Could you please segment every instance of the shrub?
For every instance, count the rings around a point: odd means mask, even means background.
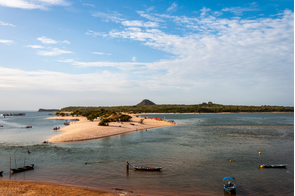
[[[98,126],[107,126],[110,124],[108,123],[112,121],[108,119],[105,119],[101,120],[98,124]]]

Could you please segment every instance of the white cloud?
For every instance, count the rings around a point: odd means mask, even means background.
[[[236,7],[232,7],[230,8],[225,8],[221,10],[224,12],[230,12],[234,13],[238,15],[240,15],[244,12],[254,11],[258,11],[259,10],[258,8],[254,8],[253,6],[253,8],[249,7],[249,8]]]
[[[83,5],[88,6],[94,7],[95,9],[95,5],[91,4],[83,3]]]
[[[50,38],[48,38],[44,36],[41,37],[36,39],[45,44],[52,44],[63,43],[70,44],[70,42],[66,40],[62,41],[57,41]]]
[[[137,12],[140,16],[152,21],[161,22],[166,22],[164,20],[158,17],[157,18],[155,14],[147,14],[143,11],[137,11]]]
[[[92,16],[101,18],[108,22],[109,21],[111,21],[119,23],[123,21],[125,19],[121,18],[122,15],[117,13],[117,12],[110,13],[96,12],[92,14]]]
[[[0,21],[0,25],[5,26],[17,27],[15,25],[8,23]]]
[[[124,89],[131,85],[127,78],[125,74],[120,73],[112,73],[108,71],[102,71],[97,73],[79,74],[71,74],[59,72],[47,71],[43,70],[37,71],[27,71],[23,70],[0,67],[0,87],[1,91],[6,89],[9,90],[40,90],[75,91],[93,91],[116,92],[120,92]],[[111,84],[112,88],[108,88]]]
[[[106,53],[98,52],[92,52],[93,54],[102,55],[112,55],[110,53]]]
[[[14,8],[29,9],[38,9],[45,10],[49,8],[51,6],[65,6],[70,5],[64,0],[0,0],[0,6],[10,7]]]
[[[141,68],[147,67],[145,66],[149,64],[149,63],[131,62],[82,62],[76,61],[72,59],[68,59],[64,60],[59,60],[59,62],[63,62],[73,64],[71,65],[75,65],[79,67],[111,67],[116,68],[119,70],[135,70],[139,67],[137,66],[142,66]]]
[[[48,38],[44,36],[41,37],[36,39],[38,40],[45,44],[56,44],[59,42],[52,39]]]
[[[258,96],[266,98],[261,92],[266,94],[270,92],[281,91],[281,85],[286,89],[293,89],[293,83],[294,63],[293,52],[294,54],[294,12],[287,10],[278,18],[262,18],[253,20],[241,19],[229,20],[231,19],[215,18],[207,13],[212,10],[203,7],[201,16],[199,18],[179,17],[166,17],[191,30],[197,30],[197,33],[192,33],[183,36],[168,34],[158,29],[150,29],[128,28],[121,31],[111,31],[107,33],[92,32],[93,34],[112,38],[137,40],[150,47],[167,52],[174,55],[174,59],[170,60],[162,60],[151,63],[140,63],[130,62],[126,63],[94,62],[90,63],[76,62],[73,64],[87,66],[112,66],[122,70],[132,70],[144,75],[148,73],[151,80],[155,82],[154,88],[159,88],[166,85],[164,81],[178,88],[201,89],[207,92],[206,88],[210,88],[219,93],[228,93],[228,96],[236,96],[235,93],[245,94],[247,92],[252,96]],[[158,72],[162,72],[160,82],[158,76]],[[221,88],[225,92],[219,92]]]
[[[9,45],[15,43],[11,40],[4,40],[0,39],[0,43],[6,44]]]
[[[135,56],[133,57],[132,58],[133,63],[135,60],[136,62],[136,57]]]
[[[34,49],[43,48],[45,47],[38,45],[28,45],[25,47],[29,47]]]
[[[142,27],[151,28],[155,28],[159,26],[159,24],[155,22],[145,22],[137,20],[133,20],[135,21],[126,21],[120,22],[123,24],[121,25],[128,26]]]
[[[74,52],[69,51],[61,50],[57,48],[52,48],[52,49],[45,51],[38,51],[37,54],[41,56],[57,56],[63,54],[69,54]]]
[[[178,4],[174,3],[165,11],[169,12],[176,11],[177,7],[177,5]]]

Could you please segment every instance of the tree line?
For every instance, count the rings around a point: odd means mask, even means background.
[[[216,113],[229,112],[234,113],[247,112],[251,113],[268,112],[294,112],[294,107],[276,106],[265,106],[267,105],[259,106],[223,105],[219,104],[215,104],[211,102],[205,103],[191,105],[145,105],[123,106],[112,106],[106,107],[102,106],[94,107],[72,106],[66,107],[60,110],[64,112],[69,112],[78,111],[82,113],[86,116],[92,114],[93,112],[97,112],[106,111],[110,113],[112,112],[119,113],[131,113],[129,114],[136,113]]]

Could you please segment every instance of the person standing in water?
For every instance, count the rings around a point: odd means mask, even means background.
[[[127,160],[126,167],[127,171],[129,168],[129,164]]]

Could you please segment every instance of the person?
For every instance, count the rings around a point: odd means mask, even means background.
[[[129,164],[127,160],[126,167],[127,171],[129,168]]]
[[[28,149],[27,153],[30,154],[30,151]]]

